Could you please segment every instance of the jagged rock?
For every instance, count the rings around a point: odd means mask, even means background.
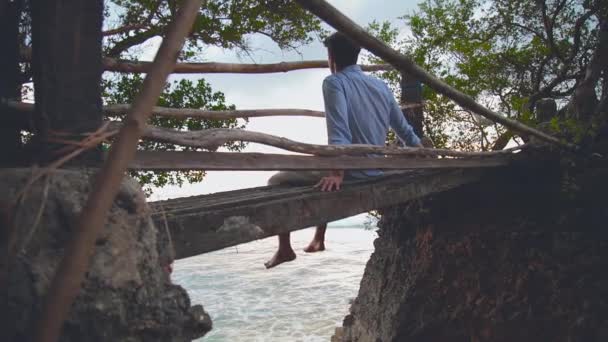
[[[521,172],[510,170],[473,185],[468,185],[409,204],[384,210],[374,252],[366,267],[359,293],[335,341],[381,342],[432,341],[552,341],[579,341],[583,342],[608,341],[608,232],[607,169],[590,171],[581,179],[571,181],[579,187],[568,188],[556,173],[534,171]]]
[[[186,292],[182,287],[172,284],[164,268],[173,259],[167,229],[153,225],[145,198],[138,184],[130,179],[125,179],[101,235],[96,243],[94,256],[82,290],[72,307],[69,318],[64,326],[61,341],[188,341],[201,336],[212,328],[210,318],[200,305],[192,306]],[[19,247],[17,256],[7,268],[8,315],[14,320],[8,326],[8,341],[25,341],[31,337],[33,323],[40,312],[42,301],[62,255],[64,246],[73,234],[75,220],[86,200],[90,186],[89,178],[94,174],[93,170],[58,170],[47,178],[38,181],[27,189],[22,203],[8,211],[14,214],[11,221],[17,232],[15,243]],[[0,199],[4,204],[11,203],[33,172],[29,169],[2,169],[0,173]]]

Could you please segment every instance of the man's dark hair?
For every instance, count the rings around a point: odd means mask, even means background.
[[[361,50],[360,46],[340,32],[336,32],[325,39],[324,44],[327,48],[332,58],[336,65],[337,69],[341,70],[346,67],[357,63],[358,56]]]

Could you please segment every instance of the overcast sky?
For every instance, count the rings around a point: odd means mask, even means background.
[[[235,105],[239,109],[282,108],[297,108],[317,110],[324,110],[321,89],[322,80],[329,74],[329,69],[310,69],[285,73],[267,74],[220,74],[198,75],[174,75],[170,79],[188,78],[192,79],[205,78],[215,91],[222,91],[226,96],[226,103]],[[273,172],[231,171],[210,171],[201,183],[176,187],[171,186],[155,190],[150,199],[154,200],[211,193],[260,186],[264,185]],[[207,61],[253,63],[270,63],[288,61],[326,59],[326,51],[321,42],[317,41],[300,49],[300,54],[292,51],[281,51],[266,37],[251,36],[250,45],[254,48],[253,61],[247,56],[240,56],[235,52],[213,47],[206,50],[203,58]],[[300,142],[327,144],[325,123],[324,118],[296,117],[251,118],[246,129],[286,137]],[[382,21],[389,20],[405,32],[404,23],[398,17],[410,12],[416,7],[417,1],[391,0],[387,1],[367,0],[329,0],[333,5],[360,25],[365,26],[373,20]],[[244,152],[261,152],[288,153],[285,151],[251,143]],[[150,46],[155,46],[159,42],[152,42]]]

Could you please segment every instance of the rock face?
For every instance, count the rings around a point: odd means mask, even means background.
[[[135,181],[127,179],[123,183],[105,227],[96,244],[93,260],[81,293],[72,307],[70,315],[64,326],[61,341],[188,341],[201,336],[211,329],[211,320],[200,304],[192,307],[185,289],[171,283],[165,268],[173,258],[167,230],[152,223],[149,210],[139,186]],[[9,226],[17,231],[17,238],[12,242],[18,252],[13,260],[9,260],[8,271],[5,275],[8,297],[8,316],[14,320],[8,324],[8,341],[27,341],[32,331],[32,326],[41,309],[41,303],[63,253],[63,249],[75,229],[74,223],[88,195],[92,170],[59,170],[49,177],[38,181],[27,189],[22,203],[8,211],[13,213]],[[33,172],[28,169],[4,170],[0,170],[0,199],[5,205],[14,201],[16,192],[20,191]],[[6,258],[2,264],[6,268]]]
[[[539,170],[514,170],[494,175],[476,185],[469,185],[419,201],[384,211],[374,252],[366,267],[359,293],[334,340],[339,341],[381,342],[398,341],[553,341],[608,341],[608,181],[608,169],[591,170],[569,182],[561,175],[550,175]]]

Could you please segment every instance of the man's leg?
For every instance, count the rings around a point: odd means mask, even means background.
[[[325,239],[325,234],[327,227],[327,223],[323,223],[325,224],[318,225],[316,228],[315,234],[312,241],[310,243],[304,250],[305,252],[310,253],[322,251],[326,250],[325,249],[324,241]]]
[[[284,262],[292,261],[296,259],[296,255],[291,246],[290,241],[290,233],[278,234],[279,246],[277,251],[271,259],[264,264],[266,268],[271,268],[280,264]]]
[[[268,185],[288,184],[295,185],[316,184],[314,183],[320,179],[320,174],[316,174],[312,172],[295,172],[280,172],[272,176],[268,181]],[[292,248],[290,241],[290,233],[278,234],[279,245],[277,251],[271,259],[265,263],[266,268],[272,268],[282,263],[295,260],[296,255]]]

